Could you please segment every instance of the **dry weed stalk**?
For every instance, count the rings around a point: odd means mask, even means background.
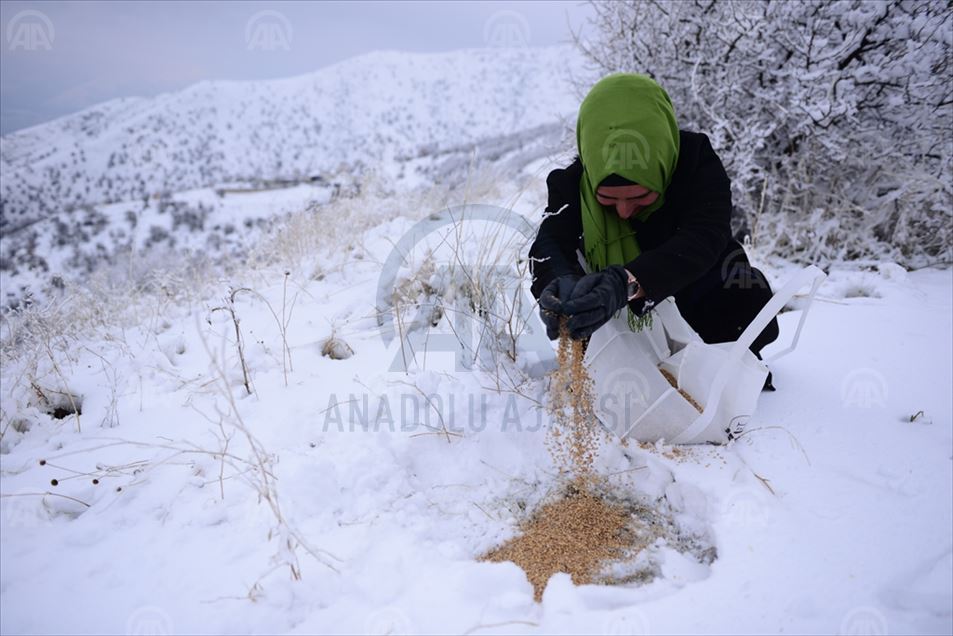
[[[251,464],[255,467],[250,483],[258,492],[261,499],[266,502],[276,521],[278,534],[284,541],[280,551],[286,555],[287,563],[293,579],[300,580],[301,572],[296,553],[297,546],[301,546],[304,550],[322,564],[336,572],[337,568],[328,559],[339,560],[334,555],[324,550],[312,547],[302,534],[287,521],[280,507],[275,477],[271,471],[273,459],[265,450],[260,442],[252,433],[242,418],[241,413],[230,388],[224,366],[210,348],[204,334],[197,323],[196,327],[204,349],[210,360],[217,379],[216,385],[227,406],[226,412],[216,407],[217,416],[223,421],[229,422],[245,439],[252,453]],[[223,340],[222,360],[225,357]]]
[[[247,364],[245,359],[244,350],[244,343],[240,328],[240,320],[235,309],[235,297],[239,291],[241,291],[245,288],[231,289],[224,300],[224,306],[216,307],[211,310],[211,314],[217,311],[228,311],[231,317],[234,327],[236,344],[243,376],[243,383],[248,395],[252,394]]]

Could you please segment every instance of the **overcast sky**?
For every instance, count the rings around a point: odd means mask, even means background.
[[[24,2],[0,2],[4,41],[0,61],[0,132],[6,134],[119,96],[148,96],[185,87],[202,79],[263,79],[298,75],[371,50],[390,49],[420,52],[432,52],[501,44],[551,45],[570,40],[570,30],[583,28],[591,8],[577,2]]]

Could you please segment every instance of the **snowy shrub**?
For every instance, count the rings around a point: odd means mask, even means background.
[[[594,4],[593,37],[577,41],[595,70],[592,80],[616,71],[645,73],[656,79],[672,96],[681,128],[707,132],[733,180],[736,230],[748,235],[756,246],[784,257],[813,262],[890,258],[909,266],[949,260],[951,240],[953,93],[950,60],[953,37],[953,9],[946,2],[927,2],[846,0],[838,2],[723,2],[696,0],[689,2],[629,2]]]

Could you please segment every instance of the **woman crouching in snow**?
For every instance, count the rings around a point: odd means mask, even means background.
[[[654,80],[642,75],[621,73],[608,76],[596,83],[580,106],[577,124],[578,157],[569,167],[552,171],[547,178],[548,198],[547,212],[529,253],[533,277],[532,289],[550,340],[558,337],[560,316],[566,316],[571,339],[585,339],[627,305],[638,325],[656,303],[672,295],[681,314],[706,343],[735,341],[773,295],[764,274],[751,266],[741,245],[731,237],[730,222],[732,207],[729,177],[705,134],[678,129],[670,97]],[[779,335],[777,320],[772,320],[750,347],[756,355]],[[576,251],[580,250],[590,274],[586,275]],[[773,391],[770,374],[764,387]]]

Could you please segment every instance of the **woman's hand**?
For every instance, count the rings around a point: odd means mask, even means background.
[[[620,265],[612,265],[601,271],[586,275],[575,284],[569,299],[561,304],[562,313],[569,316],[568,325],[570,337],[576,340],[587,338],[610,319],[614,313],[627,305],[628,272]]]
[[[542,320],[546,327],[548,339],[553,340],[559,338],[559,327],[560,317],[564,314],[563,303],[569,300],[575,287],[580,280],[580,276],[573,274],[559,277],[550,282],[542,291],[539,298],[540,314]]]

